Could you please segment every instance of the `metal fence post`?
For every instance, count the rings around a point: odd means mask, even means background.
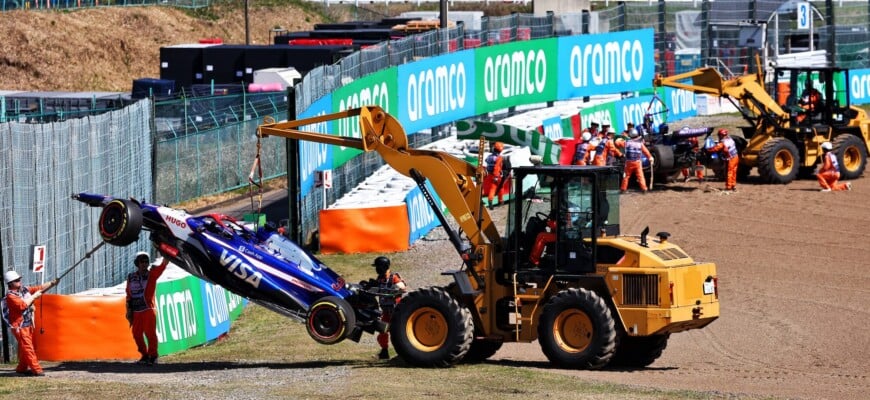
[[[701,58],[702,56],[701,65],[710,66],[709,58],[710,60],[710,42],[712,34],[712,29],[709,17],[710,15],[710,4],[709,0],[702,0],[701,23],[705,28],[701,30]]]
[[[627,5],[625,1],[621,1],[617,3],[616,13],[617,12],[617,21],[618,26],[617,31],[623,31],[627,30],[627,19],[626,15],[627,9]]]
[[[837,52],[836,29],[834,7],[832,0],[825,0],[827,25],[830,32],[828,47],[831,50],[828,52],[829,60],[829,64],[833,66],[837,65]],[[869,0],[867,4],[870,4]]]

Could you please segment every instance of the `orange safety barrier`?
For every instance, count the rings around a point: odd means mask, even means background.
[[[409,247],[410,225],[409,226],[407,208],[405,204],[392,206],[340,209],[329,209],[320,211],[320,251],[325,254],[346,253],[391,252],[406,251]]]
[[[35,302],[37,309],[35,317],[36,328],[34,339],[38,359],[49,361],[98,360],[136,359],[140,357],[132,338],[128,322],[125,318],[125,298],[122,294],[113,296],[61,295],[48,294]]]

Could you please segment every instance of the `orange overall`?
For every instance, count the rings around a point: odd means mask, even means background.
[[[828,189],[834,191],[840,191],[847,190],[848,186],[844,183],[839,183],[840,174],[838,164],[835,153],[829,151],[824,154],[823,163],[817,175],[816,175],[819,183],[823,189]]]
[[[389,325],[396,304],[400,302],[400,296],[391,296],[381,295],[379,298],[379,304],[382,311],[381,320]],[[397,273],[393,273],[386,277],[379,276],[377,280],[379,292],[388,293],[395,292],[395,286],[404,281]],[[382,332],[377,335],[377,341],[382,349],[388,349],[389,341],[389,332]]]
[[[625,163],[624,176],[620,188],[623,192],[627,190],[629,182],[632,176],[635,176],[642,191],[647,192],[647,187],[643,172],[642,159],[642,155],[650,159],[653,157],[642,141],[643,140],[638,138],[623,142],[625,149]]]
[[[29,371],[35,374],[42,374],[43,370],[38,361],[33,342],[33,335],[34,331],[33,322],[33,311],[28,307],[25,299],[38,291],[48,288],[51,284],[46,284],[39,286],[26,288],[22,286],[20,291],[9,291],[6,296],[6,301],[9,312],[9,320],[10,328],[18,343],[18,354],[19,362],[16,368],[16,372],[21,373],[26,373]]]
[[[128,304],[132,304],[133,317],[131,329],[139,353],[144,357],[156,358],[158,354],[158,340],[156,330],[156,319],[157,315],[155,301],[156,282],[166,268],[167,262],[153,267],[143,276],[136,271],[128,275],[126,292]]]
[[[484,186],[487,187],[486,192],[490,207],[494,205],[494,199],[497,193],[498,196],[499,204],[503,204],[503,196],[499,186],[500,186],[501,180],[504,179],[502,170],[503,158],[500,153],[496,153],[494,152],[487,157],[487,174],[484,178]]]
[[[736,145],[733,139],[728,136],[725,136],[713,147],[708,150],[708,152],[713,153],[719,152],[721,159],[727,163],[726,181],[725,190],[732,190],[736,189],[736,180],[738,164],[739,160]]]
[[[553,219],[548,219],[546,224],[550,231],[544,231],[537,234],[534,244],[530,252],[530,261],[534,266],[538,266],[541,258],[547,245],[556,241],[556,223]]]
[[[600,144],[596,147],[596,151],[593,159],[591,165],[598,166],[603,166],[607,165],[608,157],[620,157],[621,153],[615,148],[613,141],[608,138],[602,138]]]

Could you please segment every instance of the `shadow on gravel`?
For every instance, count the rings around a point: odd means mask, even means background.
[[[566,368],[562,368],[545,361],[530,361],[508,360],[498,360],[496,361],[487,361],[484,363],[495,365],[524,368],[534,368],[556,370],[566,370]],[[674,367],[645,367],[641,368],[619,367],[606,367],[596,371],[611,372],[626,372],[649,371],[664,371],[677,370],[680,368]]]
[[[145,373],[190,372],[235,370],[264,368],[280,370],[307,369],[314,369],[337,366],[353,366],[361,363],[357,361],[314,361],[292,362],[258,362],[248,363],[226,362],[201,362],[161,363],[158,359],[158,364],[151,366],[130,362],[108,361],[76,362],[63,362],[53,367],[44,368],[46,372],[79,371],[94,373]],[[13,372],[10,376],[18,376]]]

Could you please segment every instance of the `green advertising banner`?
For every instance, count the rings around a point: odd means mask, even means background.
[[[247,300],[220,287],[201,280],[189,275],[184,278],[166,281],[159,281],[156,289],[157,331],[160,355],[171,354],[204,344],[229,331],[230,325],[242,312]]]
[[[517,105],[551,101],[557,97],[558,62],[557,53],[558,43],[556,38],[517,42],[475,49],[476,93],[476,113],[480,114]]]
[[[342,87],[335,90],[332,94],[332,111],[337,112],[368,105],[376,105],[382,107],[387,113],[394,114],[398,111],[397,67],[392,67],[357,79]],[[359,117],[345,118],[331,122],[330,132],[336,135],[341,136],[360,138]],[[361,150],[341,147],[337,147],[333,152],[333,168],[337,168],[352,158],[361,153]]]
[[[615,121],[617,121],[615,102],[610,102],[605,104],[601,104],[585,108],[581,110],[582,129],[588,127],[593,121],[598,122],[600,126],[607,125],[612,125],[615,131],[618,127],[613,126]]]
[[[456,122],[457,132],[457,138],[462,140],[471,139],[477,139],[482,136],[492,142],[501,142],[513,145],[522,146],[527,146],[533,154],[540,155],[544,164],[558,164],[561,151],[561,147],[557,144],[536,130],[523,130],[513,126],[483,121],[471,121],[461,120]]]

